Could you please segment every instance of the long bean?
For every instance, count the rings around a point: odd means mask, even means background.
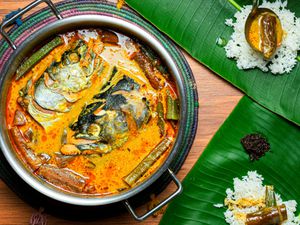
[[[51,51],[56,47],[61,44],[63,43],[63,41],[60,37],[56,37],[51,41],[49,42],[33,54],[23,63],[21,65],[17,70],[16,73],[16,80],[18,80],[28,71],[38,62],[42,59]]]

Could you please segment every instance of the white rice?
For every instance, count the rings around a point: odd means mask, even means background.
[[[224,204],[221,204],[220,203],[212,205],[217,208],[221,208],[224,207]]]
[[[244,33],[244,29],[246,20],[252,8],[251,5],[244,6],[241,11],[236,12],[234,16],[236,20],[231,19],[227,19],[225,23],[227,25],[233,27],[234,31],[230,39],[225,47],[227,57],[235,59],[237,62],[237,67],[240,69],[249,69],[257,67],[258,68],[265,72],[270,71],[274,74],[278,74],[289,73],[296,64],[297,62],[297,51],[300,50],[300,18],[297,18],[294,13],[286,9],[287,1],[282,2],[279,0],[271,3],[264,0],[260,7],[268,8],[274,11],[278,16],[281,22],[285,34],[282,41],[282,45],[278,49],[270,61],[264,60],[261,54],[252,49],[247,42]]]
[[[247,175],[242,177],[242,179],[236,178],[233,179],[234,186],[233,190],[229,188],[226,191],[227,196],[225,199],[225,205],[229,207],[224,214],[226,222],[232,225],[245,225],[245,217],[247,213],[251,213],[259,210],[258,204],[254,206],[250,207],[241,207],[241,205],[235,203],[243,198],[248,201],[255,202],[260,202],[264,208],[265,191],[265,187],[263,184],[263,177],[255,171],[249,171]],[[288,219],[281,224],[286,225],[300,225],[300,218],[294,215],[296,208],[297,204],[295,200],[282,201],[280,195],[276,194],[277,205],[285,204],[287,211]]]

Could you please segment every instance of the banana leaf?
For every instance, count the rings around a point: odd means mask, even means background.
[[[256,101],[270,110],[278,114],[299,125],[300,123],[300,98],[299,94],[300,90],[300,63],[288,74],[275,76],[270,73],[265,73],[257,69],[244,71],[238,69],[234,60],[226,58],[224,49],[216,44],[217,38],[221,37],[228,40],[233,31],[231,27],[224,26],[225,19],[232,18],[237,9],[230,4],[228,0],[125,0],[128,4],[143,16],[168,35],[196,59],[216,73],[243,91]],[[288,8],[295,13],[300,18],[300,7],[299,0],[288,0]],[[236,0],[239,5],[247,5],[252,4],[252,0]]]
[[[294,124],[275,114],[256,103],[247,97],[243,97],[232,113],[217,132],[193,168],[186,177],[183,182],[183,193],[172,201],[161,221],[160,225],[192,225],[207,224],[209,225],[226,224],[223,214],[225,209],[216,208],[212,204],[223,203],[226,195],[224,191],[228,188],[233,188],[233,178],[247,175],[247,172],[255,170],[264,177],[264,184],[274,185],[275,189],[281,196],[283,200],[290,200],[294,199],[300,204],[300,181],[299,177],[300,165],[300,128]],[[250,133],[256,133],[258,132],[266,136],[271,147],[269,152],[257,161],[251,162],[240,142],[241,138]]]

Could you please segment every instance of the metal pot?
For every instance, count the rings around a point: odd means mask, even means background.
[[[36,0],[10,19],[5,21],[0,28],[0,32],[4,38],[14,50],[1,73],[0,80],[0,101],[2,106],[0,113],[0,123],[3,124],[0,128],[0,147],[5,157],[11,166],[20,177],[29,185],[42,194],[59,201],[70,204],[82,206],[102,206],[123,201],[126,207],[136,220],[143,220],[165,205],[182,191],[182,185],[170,169],[168,169],[177,152],[182,141],[182,137],[181,133],[187,121],[186,110],[187,112],[186,92],[183,86],[183,78],[170,54],[157,39],[138,26],[113,17],[91,15],[63,18],[51,0]],[[32,50],[36,46],[57,34],[82,28],[91,28],[94,27],[106,27],[137,38],[152,48],[160,57],[169,69],[170,73],[175,79],[179,94],[181,110],[180,115],[179,131],[173,147],[168,157],[162,165],[158,168],[156,172],[143,182],[130,190],[115,195],[102,197],[92,197],[66,193],[46,184],[27,170],[16,154],[10,141],[5,119],[6,113],[5,106],[9,86],[17,68],[23,59],[30,54]],[[56,16],[58,20],[44,27],[40,30],[33,34],[19,46],[15,46],[4,29],[9,26],[19,17],[42,2],[46,2]],[[168,170],[170,176],[177,186],[177,190],[151,210],[142,215],[137,215],[129,203],[128,199],[138,194],[148,187],[159,178]]]

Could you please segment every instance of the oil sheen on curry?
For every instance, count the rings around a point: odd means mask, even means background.
[[[179,103],[175,83],[160,59],[146,46],[135,40],[114,31],[99,29],[80,30],[62,35],[56,37],[37,50],[21,64],[17,71],[9,91],[7,99],[7,123],[14,149],[27,167],[37,176],[46,182],[68,192],[96,195],[106,195],[115,194],[131,188],[149,177],[165,160],[173,144],[177,133],[179,116]]]

